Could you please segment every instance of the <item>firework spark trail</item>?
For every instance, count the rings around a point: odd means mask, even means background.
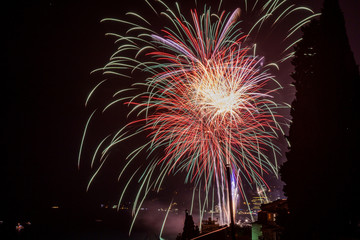
[[[311,18],[317,16],[309,9],[293,5],[285,6],[284,1],[267,0],[259,10],[263,13],[246,34],[241,33],[240,8],[229,14],[223,12],[219,15],[211,13],[210,8],[204,8],[204,12],[199,16],[196,10],[191,11],[192,24],[182,15],[178,6],[178,14],[174,13],[163,1],[157,1],[167,9],[159,14],[171,20],[173,27],[164,28],[160,35],[150,29],[151,23],[138,14],[130,12],[126,15],[137,18],[134,22],[115,19],[106,19],[102,21],[115,21],[129,26],[128,35],[108,34],[116,37],[119,48],[111,57],[109,63],[97,71],[121,77],[133,77],[126,74],[124,70],[139,71],[149,75],[146,79],[133,84],[133,88],[119,90],[112,96],[116,99],[104,107],[103,112],[117,103],[125,103],[132,107],[130,114],[136,112],[138,119],[129,123],[114,134],[103,139],[96,148],[91,164],[92,166],[96,157],[100,155],[100,163],[90,181],[89,186],[113,148],[122,142],[138,134],[146,133],[149,141],[129,154],[124,167],[119,175],[120,180],[131,164],[137,165],[137,170],[131,174],[121,195],[119,205],[130,183],[138,176],[137,181],[140,185],[133,206],[134,222],[143,201],[151,189],[160,189],[167,175],[186,171],[185,183],[190,182],[197,188],[205,191],[206,195],[202,204],[199,197],[199,209],[202,215],[211,188],[216,188],[218,201],[222,211],[220,215],[220,223],[228,223],[230,218],[226,207],[228,201],[226,197],[225,165],[230,164],[236,176],[236,185],[233,189],[237,189],[243,199],[247,202],[244,190],[244,184],[253,184],[263,192],[267,185],[262,175],[272,173],[277,175],[277,162],[276,157],[281,151],[272,141],[278,138],[278,132],[282,130],[278,119],[282,117],[275,112],[283,106],[273,101],[273,94],[281,87],[269,71],[270,66],[278,68],[277,62],[264,64],[265,58],[256,55],[256,44],[250,42],[249,38],[255,31],[260,32],[268,20],[273,27],[299,10],[309,14],[289,28],[284,39],[288,38]],[[165,153],[160,157],[142,163],[143,167],[134,160],[142,152],[147,152],[150,159],[156,151]],[[278,64],[291,57],[290,47],[286,47],[282,58],[278,60]],[[79,162],[87,129],[94,112],[87,122],[80,147]],[[245,10],[257,8],[258,0],[251,6],[250,2],[245,1]],[[95,90],[101,87],[103,80],[90,93],[86,101],[87,106]],[[141,93],[132,95],[133,89],[144,89]],[[156,8],[146,1],[152,10],[157,14]],[[269,152],[273,154],[275,160],[270,161]],[[237,197],[232,198],[237,202]]]

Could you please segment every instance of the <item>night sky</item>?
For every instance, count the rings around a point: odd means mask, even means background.
[[[35,214],[43,208],[56,204],[85,204],[99,198],[117,198],[120,191],[112,178],[116,173],[116,161],[113,173],[110,169],[107,177],[102,176],[89,193],[85,193],[86,185],[89,178],[88,167],[77,170],[77,158],[84,125],[91,110],[83,107],[87,95],[93,86],[102,79],[99,75],[89,75],[93,69],[103,66],[115,49],[113,39],[103,36],[106,32],[116,30],[116,25],[99,22],[106,17],[123,18],[125,13],[130,10],[141,13],[145,17],[148,10],[144,0],[123,1],[105,0],[103,1],[24,1],[13,1],[3,9],[3,37],[6,41],[2,48],[5,53],[5,73],[2,78],[2,102],[3,119],[1,139],[2,154],[1,169],[1,193],[0,219],[6,215]],[[360,0],[339,0],[344,13],[349,40],[357,63],[360,64],[360,35],[359,31],[360,21]],[[320,10],[323,1],[303,0],[302,5],[311,7],[316,11]],[[225,9],[232,10],[237,7],[236,1],[224,1]],[[123,121],[124,117],[121,113],[110,118],[109,122]],[[186,1],[181,1],[182,11],[186,9]],[[119,149],[119,157],[123,153]]]

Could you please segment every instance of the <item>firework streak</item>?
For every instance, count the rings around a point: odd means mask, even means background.
[[[245,35],[242,31],[241,12],[240,7],[228,15],[224,11],[218,14],[212,13],[210,8],[204,7],[203,13],[199,15],[196,10],[191,10],[191,19],[186,19],[181,13],[177,3],[177,13],[171,10],[164,2],[158,1],[167,10],[159,14],[150,2],[146,1],[155,14],[169,19],[172,27],[165,27],[159,34],[152,30],[150,22],[136,13],[128,13],[135,21],[103,19],[128,25],[127,35],[123,36],[114,33],[108,34],[116,37],[119,47],[104,67],[96,70],[107,74],[132,78],[132,74],[125,74],[126,70],[139,71],[148,74],[147,78],[137,81],[128,89],[121,89],[113,95],[114,99],[102,111],[110,109],[112,105],[120,103],[132,106],[130,113],[137,113],[137,119],[128,123],[117,132],[101,140],[93,155],[91,166],[96,165],[95,171],[89,182],[89,187],[112,149],[116,147],[123,141],[137,134],[145,134],[148,140],[145,144],[130,153],[119,176],[126,182],[119,200],[119,207],[131,182],[138,182],[139,186],[133,205],[132,212],[135,220],[140,208],[149,192],[154,189],[160,189],[167,176],[185,171],[184,183],[192,183],[195,189],[205,192],[205,198],[199,197],[200,225],[205,207],[210,200],[208,196],[214,200],[214,188],[217,195],[217,202],[220,207],[220,223],[229,223],[228,204],[226,192],[226,165],[230,164],[232,171],[233,202],[239,201],[239,196],[247,202],[244,188],[245,184],[254,185],[264,193],[268,187],[263,177],[265,173],[277,175],[278,168],[276,156],[280,153],[279,148],[273,144],[273,140],[278,138],[278,133],[282,131],[279,121],[281,117],[276,111],[285,105],[274,102],[273,95],[281,86],[268,70],[293,56],[289,50],[298,40],[288,44],[284,51],[284,55],[276,62],[266,63],[264,57],[256,55],[256,44],[250,41],[252,34],[260,31],[265,23],[270,21],[273,26],[299,11],[309,14],[287,29],[285,39],[289,38],[301,27],[317,15],[307,8],[290,5],[286,6],[286,1],[266,1],[262,4],[245,2],[244,12],[259,10],[259,17]],[[142,152],[148,152],[148,159],[140,163],[134,159]],[[86,125],[79,155],[79,164],[85,136],[93,113]],[[138,165],[137,170],[127,174],[130,165]],[[96,89],[102,86],[103,80],[90,93],[86,105]],[[134,89],[146,89],[140,93],[132,94]],[[155,152],[162,153],[160,157],[153,157]]]

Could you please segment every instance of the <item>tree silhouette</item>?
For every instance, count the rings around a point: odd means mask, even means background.
[[[183,231],[181,235],[179,234],[177,238],[175,239],[180,240],[188,240],[193,238],[199,236],[199,230],[197,226],[195,226],[192,216],[188,212],[188,210],[186,210],[185,213],[185,219],[184,224]]]
[[[314,20],[307,26],[303,28],[303,38],[295,48],[296,52],[293,63],[295,70],[292,76],[295,81],[296,95],[291,108],[292,122],[288,137],[290,148],[286,156],[288,161],[281,167],[281,178],[286,184],[283,191],[288,198],[290,218],[285,234],[287,239],[346,239],[359,239],[359,223],[360,173],[359,164],[360,160],[356,142],[359,135],[359,100],[357,96],[360,80],[359,71],[350,48],[346,33],[344,19],[337,0],[325,0],[320,20]]]

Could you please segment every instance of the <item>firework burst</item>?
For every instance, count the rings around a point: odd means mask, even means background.
[[[137,113],[137,119],[128,123],[117,132],[101,140],[94,153],[91,165],[98,164],[89,183],[89,186],[112,150],[125,140],[137,134],[146,134],[148,141],[143,145],[130,153],[119,176],[127,179],[119,201],[119,206],[130,183],[137,179],[139,186],[133,206],[133,215],[135,219],[144,200],[151,189],[160,189],[167,175],[185,171],[185,180],[206,193],[202,202],[199,198],[200,222],[212,188],[217,190],[217,202],[221,206],[220,223],[229,223],[229,217],[226,205],[226,165],[230,165],[236,177],[234,189],[238,189],[242,198],[247,202],[244,190],[244,184],[253,184],[260,190],[268,187],[262,175],[271,173],[277,175],[277,163],[276,156],[281,152],[272,141],[278,138],[278,132],[282,130],[278,120],[282,117],[275,112],[283,106],[274,102],[273,94],[281,87],[269,70],[273,66],[278,67],[277,63],[266,63],[264,58],[256,54],[256,44],[249,41],[254,32],[258,31],[269,21],[273,26],[296,11],[308,11],[309,15],[290,27],[285,38],[290,38],[294,32],[315,15],[310,10],[292,5],[284,8],[284,1],[266,1],[260,8],[245,1],[244,11],[258,9],[262,13],[259,18],[246,34],[241,31],[241,10],[237,9],[230,14],[223,12],[214,15],[209,8],[204,7],[204,12],[199,15],[196,10],[191,11],[191,21],[187,20],[181,13],[177,4],[178,13],[173,12],[165,3],[159,1],[167,10],[160,13],[171,21],[172,26],[164,28],[159,34],[152,30],[150,22],[138,14],[127,13],[138,20],[133,22],[115,19],[106,19],[102,21],[113,21],[123,23],[129,26],[128,35],[108,34],[116,37],[119,47],[105,67],[95,70],[120,77],[133,77],[124,71],[128,70],[145,72],[148,77],[133,84],[132,88],[122,89],[114,94],[114,100],[104,107],[103,112],[119,102],[132,106],[130,113]],[[142,152],[148,152],[148,159],[140,164],[134,159]],[[288,51],[295,41],[285,48],[284,55],[277,62],[284,61],[292,56]],[[130,165],[138,165],[137,170],[125,175]],[[89,95],[86,105],[94,92],[104,82],[100,82]],[[145,89],[138,94],[133,94],[134,89]],[[161,157],[153,157],[155,152],[162,152]],[[84,138],[86,133],[93,112],[85,128]],[[154,12],[158,14],[154,7],[146,1]],[[78,158],[80,165],[81,150]]]

